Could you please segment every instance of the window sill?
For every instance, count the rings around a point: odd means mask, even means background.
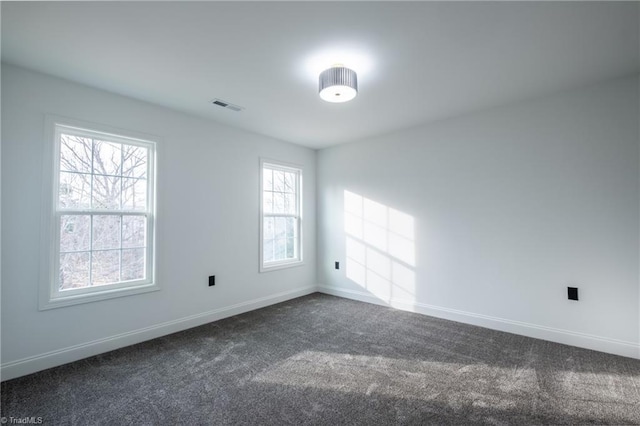
[[[110,289],[106,289],[103,291],[92,293],[78,294],[52,298],[48,295],[44,295],[40,300],[39,307],[40,311],[81,304],[93,302],[144,293],[156,291],[160,289],[157,283],[149,283],[151,284],[141,285],[134,287],[129,287]]]
[[[295,261],[276,263],[272,265],[267,266],[263,265],[261,265],[260,270],[261,273],[268,272],[296,267],[304,265],[304,261],[300,260]]]

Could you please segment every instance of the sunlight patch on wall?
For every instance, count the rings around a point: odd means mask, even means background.
[[[382,300],[388,302],[392,300],[415,301],[415,229],[414,220],[412,216],[375,201],[345,190],[344,195],[344,224],[346,236],[346,277]]]

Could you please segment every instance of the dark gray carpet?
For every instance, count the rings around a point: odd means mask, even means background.
[[[42,416],[45,424],[101,425],[296,424],[356,424],[367,425],[402,424],[640,424],[640,361],[490,330],[320,294],[312,295],[6,382],[1,385],[2,417]]]

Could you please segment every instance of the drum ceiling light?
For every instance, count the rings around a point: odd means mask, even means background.
[[[341,103],[349,101],[355,98],[358,92],[357,83],[357,73],[351,69],[338,65],[332,67],[321,72],[319,76],[319,94],[322,99],[328,102],[337,103]]]

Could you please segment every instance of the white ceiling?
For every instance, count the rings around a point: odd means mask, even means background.
[[[2,2],[2,62],[19,65],[305,146],[321,148],[467,112],[640,72],[639,3],[585,2],[542,3],[466,2],[255,2],[42,2]],[[317,96],[318,72],[334,63],[342,63],[358,71],[360,94],[353,102],[329,105]],[[213,106],[208,102],[216,97],[246,107],[243,112],[234,112]]]

